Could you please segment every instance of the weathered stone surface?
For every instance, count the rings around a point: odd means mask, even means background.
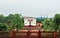
[[[0,37],[10,37],[11,36],[11,32],[0,31]]]

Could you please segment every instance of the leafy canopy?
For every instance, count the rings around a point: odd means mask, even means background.
[[[7,29],[7,25],[3,23],[0,22],[0,31],[6,31]]]

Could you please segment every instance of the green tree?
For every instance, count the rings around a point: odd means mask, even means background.
[[[23,19],[21,14],[9,14],[5,19],[6,24],[8,25],[10,30],[14,29],[15,28],[22,28],[23,26]]]
[[[55,25],[54,24],[54,28],[57,32],[57,29],[59,29],[60,21],[60,14],[56,14],[54,17],[54,21]]]
[[[4,23],[5,16],[4,15],[0,15],[0,22]]]
[[[52,19],[54,18],[47,18],[41,23],[43,23],[43,27],[45,30],[46,32],[46,30],[51,31],[53,30],[53,26],[54,24]]]
[[[7,25],[5,23],[1,23],[0,21],[0,31],[6,31],[7,29]]]
[[[9,26],[11,26],[11,22],[14,17],[14,15],[13,14],[9,14],[9,15],[5,17],[5,23]]]
[[[12,23],[13,27],[18,28],[16,29],[21,29],[24,25],[22,20],[23,20],[21,16],[21,13],[20,15],[18,14],[14,14],[14,18],[12,19]]]

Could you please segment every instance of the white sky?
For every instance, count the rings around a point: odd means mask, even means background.
[[[34,17],[38,16],[38,17],[42,15],[44,18],[44,16],[47,17],[48,16],[49,17],[53,17],[56,13],[60,13],[60,0],[0,0],[0,14],[8,15],[12,13],[14,14],[15,13],[20,13],[24,16],[36,16]]]

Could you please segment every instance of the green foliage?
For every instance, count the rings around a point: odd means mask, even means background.
[[[1,15],[0,16],[0,22],[4,23],[4,20],[5,16]]]
[[[5,17],[3,21],[4,21],[4,24],[5,22],[8,26],[8,30],[11,30],[15,28],[18,29],[20,29],[24,26],[23,19],[21,14],[9,14],[9,15]],[[1,19],[2,21],[2,18],[1,18],[2,17],[4,16],[0,16],[0,17]]]
[[[60,14],[56,14],[54,18],[54,20],[55,24],[59,25],[60,23]]]
[[[11,21],[14,17],[14,15],[13,14],[9,14],[9,16],[6,16],[5,19],[5,23],[9,26],[11,26]]]
[[[54,17],[54,21],[55,25],[54,28],[57,32],[57,29],[59,29],[60,21],[60,14],[56,14]]]
[[[13,20],[12,18],[12,22],[13,28],[15,25],[15,28],[22,28],[24,24],[23,23],[21,15],[17,14],[15,14]]]
[[[7,29],[7,25],[3,23],[0,22],[0,31],[6,31]]]
[[[60,30],[60,25],[59,27],[60,23],[60,14],[56,14],[53,19],[51,18],[47,18],[43,21],[44,29],[47,30],[51,30],[49,31],[54,30],[56,30],[54,31]]]
[[[51,18],[47,18],[42,22],[44,27],[42,27],[46,30],[44,31],[49,30],[47,31],[52,31],[54,26],[53,20],[49,19]]]

